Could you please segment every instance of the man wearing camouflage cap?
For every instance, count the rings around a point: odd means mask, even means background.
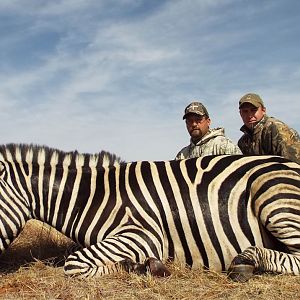
[[[300,164],[300,138],[298,132],[283,122],[277,119],[266,115],[266,109],[263,101],[259,95],[252,93],[248,93],[239,100],[239,111],[244,124],[240,130],[244,133],[237,143],[244,155],[276,155],[285,157]]]
[[[185,147],[177,154],[176,159],[184,159],[203,156],[210,155],[235,154],[242,154],[240,150],[237,145],[233,144],[232,141],[225,137],[224,130],[223,128],[210,129],[211,120],[210,120],[208,111],[202,103],[198,102],[191,102],[185,109],[183,118],[186,123],[186,127],[190,135],[191,139],[189,145]]]

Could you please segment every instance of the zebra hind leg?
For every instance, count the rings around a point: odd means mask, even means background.
[[[245,282],[249,280],[253,275],[255,272],[255,248],[257,247],[250,247],[235,257],[231,263],[227,273],[229,277],[230,278],[234,281],[239,282]]]
[[[172,274],[170,272],[162,262],[162,261],[156,258],[152,257],[151,258],[147,258],[143,264],[134,262],[134,261],[130,259],[126,259],[122,261],[119,262],[120,265],[125,271],[130,272],[136,273],[140,275],[145,275],[143,274],[149,273],[154,276],[159,277],[164,277],[169,276]]]
[[[235,281],[244,282],[251,278],[253,274],[269,273],[276,274],[283,274],[300,275],[300,260],[297,255],[264,248],[253,246],[251,246],[235,257],[232,262],[228,270],[228,276]]]

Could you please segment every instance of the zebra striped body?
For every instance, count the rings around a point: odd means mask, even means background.
[[[232,269],[237,265],[254,265],[256,270],[298,274],[300,270],[299,252],[300,246],[300,166],[279,157],[271,156],[210,156],[182,161],[117,163],[104,166],[99,155],[86,155],[75,153],[67,153],[49,148],[19,145],[0,146],[0,248],[2,252],[18,234],[28,219],[33,218],[44,221],[84,247],[68,257],[65,266],[65,274],[86,277],[119,271],[120,263],[129,258],[133,263],[142,264],[147,258],[154,257],[165,262],[169,258],[197,268],[204,266],[217,271]],[[277,249],[286,249],[290,254],[272,251]],[[256,260],[255,254],[265,257],[262,261]],[[266,250],[266,246],[274,250]]]

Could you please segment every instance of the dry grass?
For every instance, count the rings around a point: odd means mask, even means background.
[[[66,247],[72,242],[55,231],[36,221],[30,221],[18,239],[13,243],[8,251],[1,257],[0,264],[1,269],[7,271],[1,275],[0,292],[0,299],[60,299],[64,300],[81,299],[113,299],[117,300],[136,299],[140,300],[177,299],[261,299],[265,300],[284,299],[300,299],[300,278],[295,276],[274,276],[268,275],[256,276],[248,282],[243,284],[231,282],[224,274],[198,270],[189,270],[173,263],[168,266],[173,274],[167,278],[154,278],[150,276],[138,276],[134,274],[121,273],[113,276],[107,276],[96,279],[82,280],[70,278],[64,276],[62,267],[55,266],[61,259]]]

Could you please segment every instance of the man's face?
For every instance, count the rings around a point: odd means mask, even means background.
[[[266,109],[263,107],[256,107],[250,103],[245,103],[241,106],[240,111],[240,115],[242,119],[245,126],[250,129],[253,129],[256,124],[262,119],[266,112]]]
[[[201,116],[197,114],[191,113],[187,115],[186,120],[186,126],[189,133],[193,141],[196,141],[200,139],[206,134],[209,129],[210,123],[210,119],[206,116]]]

